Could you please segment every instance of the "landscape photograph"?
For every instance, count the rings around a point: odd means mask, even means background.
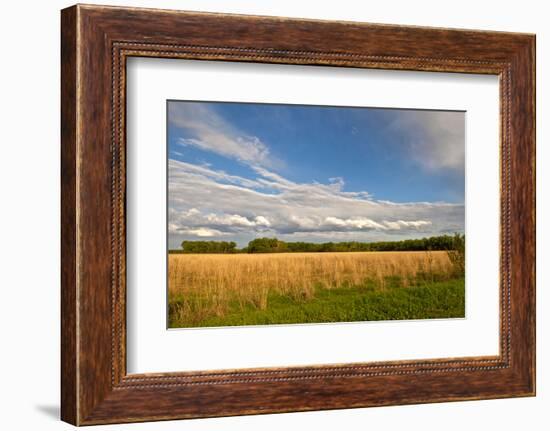
[[[167,105],[167,318],[168,328],[181,328],[465,318],[465,112],[449,111],[306,105],[168,100]]]

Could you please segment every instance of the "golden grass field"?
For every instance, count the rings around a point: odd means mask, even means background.
[[[439,280],[451,279],[453,275],[453,266],[446,251],[419,251],[415,252],[361,252],[305,253],[243,254],[169,254],[168,285],[170,302],[178,297],[177,307],[170,307],[171,319],[199,322],[209,316],[223,317],[226,312],[236,306],[265,310],[268,306],[268,297],[272,294],[285,295],[297,301],[307,301],[313,298],[317,289],[335,289],[370,284],[381,290],[385,289],[389,278],[396,280],[404,289],[415,282],[420,274],[424,277],[436,274]]]

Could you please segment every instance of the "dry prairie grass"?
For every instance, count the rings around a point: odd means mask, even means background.
[[[398,279],[403,287],[413,284],[419,277],[428,278],[448,279],[453,277],[453,266],[446,251],[421,252],[365,252],[245,254],[169,254],[168,286],[170,303],[177,298],[177,302],[169,311],[197,322],[209,316],[223,316],[229,308],[237,304],[241,307],[250,306],[262,310],[267,309],[269,293],[274,293],[288,296],[296,300],[306,300],[314,298],[316,288],[335,289],[342,287],[371,285],[378,289],[384,289],[389,278]]]

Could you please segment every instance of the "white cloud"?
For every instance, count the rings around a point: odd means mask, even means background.
[[[263,226],[267,227],[271,226],[271,224],[267,218],[263,216],[256,216],[255,219],[256,226]]]
[[[406,140],[405,142],[409,156],[425,169],[430,171],[451,170],[463,173],[465,162],[465,112],[439,111],[400,111],[393,114],[395,118],[391,124],[391,128],[401,131]]]
[[[431,225],[430,221],[423,220],[405,221],[401,220],[395,221],[387,221],[377,222],[371,219],[364,217],[355,217],[344,219],[333,217],[328,217],[324,220],[327,225],[341,228],[345,228],[348,230],[369,230],[371,229],[384,231],[393,230],[404,230],[408,228],[413,228],[417,229]]]
[[[328,225],[340,228],[350,228],[350,230],[375,229],[386,229],[383,225],[365,217],[356,217],[347,219],[343,219],[336,217],[326,217],[325,221]]]
[[[354,240],[363,241],[436,235],[464,230],[464,205],[439,202],[422,202],[400,203],[375,199],[366,191],[346,191],[343,177],[330,177],[325,183],[296,183],[273,171],[281,163],[271,154],[267,145],[258,136],[251,136],[230,124],[212,108],[200,103],[168,103],[170,125],[183,129],[185,137],[179,140],[180,147],[194,147],[236,160],[246,165],[254,171],[257,178],[247,178],[213,169],[209,164],[198,165],[169,159],[169,228],[171,245],[178,244],[183,237],[210,237],[227,236],[245,241],[260,235],[278,236],[283,239],[307,240],[313,238],[320,240]],[[465,146],[465,116],[463,112],[401,111],[392,115],[391,127],[401,139],[387,145],[399,145],[398,152],[403,152],[422,169],[463,175]]]
[[[263,226],[270,227],[270,222],[266,217],[262,216],[257,216],[253,219],[249,219],[246,217],[236,214],[227,214],[219,215],[211,213],[204,217],[209,223],[217,225],[228,226],[248,227]]]
[[[411,227],[414,228],[420,228],[431,225],[431,222],[426,220],[410,221],[399,220],[395,222],[385,221],[384,220],[384,225],[389,229],[398,230]]]
[[[420,202],[402,203],[373,200],[367,191],[344,192],[344,180],[339,178],[329,179],[328,184],[310,183],[296,183],[262,167],[254,167],[258,178],[249,179],[232,175],[204,166],[198,166],[169,159],[169,216],[171,245],[177,245],[185,235],[204,236],[225,235],[240,239],[242,243],[260,235],[277,237],[290,240],[305,240],[313,238],[320,240],[353,240],[362,241],[425,236],[464,231],[464,205],[458,204]]]
[[[179,143],[183,146],[192,146],[249,164],[255,164],[265,166],[272,166],[280,163],[271,156],[269,149],[258,137],[248,135],[233,126],[225,120],[212,109],[203,104],[195,103],[176,103],[168,104],[168,117],[171,124],[179,128],[184,129],[188,137],[179,139]]]
[[[210,169],[207,165],[203,165],[203,166],[170,159],[169,162],[170,167],[178,167],[174,169],[170,169],[170,180],[176,183],[188,180],[206,178],[216,181],[220,183],[235,184],[250,188],[261,188],[265,186],[262,183],[238,176],[228,174],[223,171],[218,171]]]
[[[198,227],[200,228],[186,229],[177,229],[176,233],[182,234],[199,237],[217,237],[222,236],[227,234],[218,230],[205,227]]]

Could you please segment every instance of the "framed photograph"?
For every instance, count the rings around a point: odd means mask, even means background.
[[[168,328],[178,328],[377,321],[382,320],[445,319],[465,317],[465,209],[463,204],[465,184],[465,112],[427,110],[187,101],[169,100],[167,108],[168,174]],[[394,195],[400,202],[387,200]]]
[[[61,44],[62,52],[62,346],[61,419],[76,425],[82,425],[528,396],[535,395],[535,35],[523,34],[81,5],[62,10]]]

